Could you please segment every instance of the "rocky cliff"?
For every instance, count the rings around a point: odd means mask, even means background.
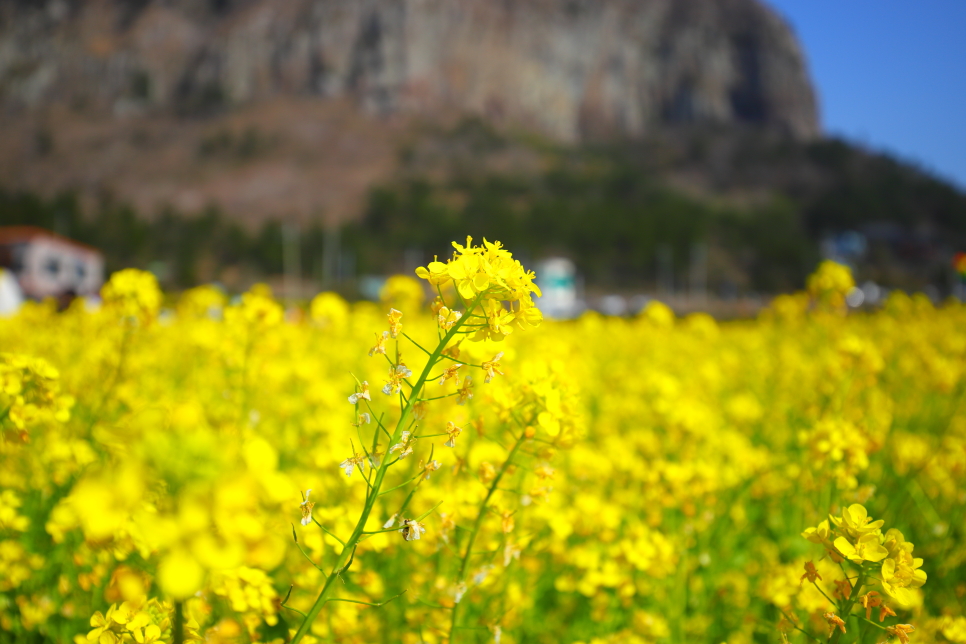
[[[0,3],[0,184],[45,189],[71,187],[110,189],[145,206],[165,201],[187,208],[213,200],[229,210],[352,210],[326,202],[348,182],[356,194],[391,165],[391,130],[410,117],[434,119],[437,115],[472,114],[496,125],[533,130],[560,142],[647,136],[669,123],[755,124],[805,139],[820,132],[815,99],[800,46],[784,20],[757,0],[5,0]],[[264,144],[238,163],[218,165],[217,140],[241,139],[253,130]],[[347,173],[354,155],[365,157],[364,171],[335,181],[312,158]],[[258,198],[244,204],[241,195],[254,184]],[[274,149],[275,163],[263,172],[251,165],[266,164]]]
[[[812,136],[819,130],[815,102],[802,54],[786,23],[756,0],[88,0],[6,1],[0,15],[0,99],[6,109],[35,106],[53,101],[106,105],[118,112],[163,107],[194,111],[241,104],[281,94],[356,98],[370,113],[425,112],[443,106],[531,126],[564,141],[600,134],[639,135],[662,123],[700,121],[774,124],[797,136]]]

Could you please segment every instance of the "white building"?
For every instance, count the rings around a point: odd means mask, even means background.
[[[102,254],[94,248],[71,240],[41,228],[32,226],[0,227],[0,266],[8,269],[15,275],[24,295],[29,298],[40,299],[49,297],[60,298],[66,296],[92,296],[98,294],[104,279],[104,262]]]
[[[564,319],[575,317],[582,311],[582,303],[578,301],[576,278],[576,267],[571,260],[557,257],[543,260],[537,263],[536,270],[536,282],[542,292],[542,296],[536,300],[536,304],[547,318]]]
[[[21,308],[23,301],[23,295],[18,282],[12,272],[0,267],[0,317],[6,317],[14,314]]]

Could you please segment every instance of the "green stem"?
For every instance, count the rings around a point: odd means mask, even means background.
[[[334,539],[340,543],[345,549],[346,543],[336,535],[330,531],[323,525],[317,520],[313,517],[312,521],[326,534]]]
[[[317,569],[324,574],[324,572],[320,566],[305,552],[298,540],[296,530],[293,523],[292,530],[293,540],[303,556]]]
[[[860,593],[865,581],[865,571],[860,569],[859,575],[853,587],[849,597],[845,602],[842,608],[840,617],[843,621],[847,621],[855,604],[858,600]],[[836,628],[829,638],[829,644],[837,644],[842,633],[840,629]]]
[[[814,586],[830,603],[833,607],[837,606],[837,602],[830,597],[825,592],[817,583],[818,582],[812,581]]]
[[[184,644],[184,625],[183,602],[177,601],[174,605],[173,636],[173,644]]]
[[[1,412],[0,413],[0,426],[7,418],[8,417],[13,405],[12,404],[9,406]],[[3,435],[1,434],[0,434],[1,437]]]
[[[343,598],[331,598],[327,601],[334,602],[342,602],[351,603],[374,607],[380,607],[386,605],[406,592],[404,591],[382,602],[375,603]]]
[[[874,627],[884,631],[887,630],[886,627],[865,618],[860,615],[854,615],[853,617]]]
[[[457,582],[457,586],[464,581],[467,568],[475,539],[479,531],[489,502],[496,490],[502,478],[510,466],[515,455],[527,438],[522,430],[520,435],[494,479],[481,505],[468,538],[465,551],[461,559]],[[448,640],[450,644],[454,641],[454,634],[457,629],[457,614],[460,603],[458,602],[453,605],[451,616],[451,626]]]
[[[796,630],[797,630],[816,642],[822,644],[820,640],[801,628],[797,626],[784,610],[779,609],[782,614],[783,614],[790,625]]]
[[[371,490],[358,521],[351,535],[346,541],[346,546],[340,554],[311,609],[293,637],[290,644],[298,644],[307,633],[328,599],[334,579],[345,569],[354,550],[365,531],[365,526],[377,500],[389,465],[388,457],[382,463],[378,469],[375,478],[370,484]],[[419,378],[413,387],[411,396],[403,409],[390,442],[391,444],[399,440],[411,412],[414,401],[418,399],[418,395],[427,381],[430,372],[437,362],[446,346],[458,332],[462,321],[461,317],[441,340],[438,346],[430,356]],[[482,300],[482,294],[473,303],[474,308]]]
[[[109,383],[105,388],[104,393],[88,425],[88,432],[93,429],[108,403],[112,397],[115,389],[121,379],[131,340],[133,333],[133,329],[129,326],[125,326],[124,333],[122,337],[117,364],[110,377]]]

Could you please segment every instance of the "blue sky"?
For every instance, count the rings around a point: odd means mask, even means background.
[[[789,21],[803,45],[819,98],[823,126],[827,134],[841,136],[871,149],[886,151],[954,182],[966,191],[966,0],[765,0]]]

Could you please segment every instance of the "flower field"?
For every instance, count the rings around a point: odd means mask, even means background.
[[[846,313],[842,297],[852,285],[846,268],[823,264],[804,293],[779,297],[757,320],[719,322],[701,313],[680,319],[656,302],[631,319],[588,314],[568,322],[543,321],[534,305],[532,276],[500,246],[466,244],[450,259],[388,281],[381,303],[348,303],[330,292],[288,312],[259,286],[232,303],[205,286],[166,300],[150,275],[131,270],[113,275],[98,310],[32,305],[0,326],[0,642],[556,642],[966,642],[966,307],[956,303],[935,307],[924,297],[893,294],[880,311]]]

